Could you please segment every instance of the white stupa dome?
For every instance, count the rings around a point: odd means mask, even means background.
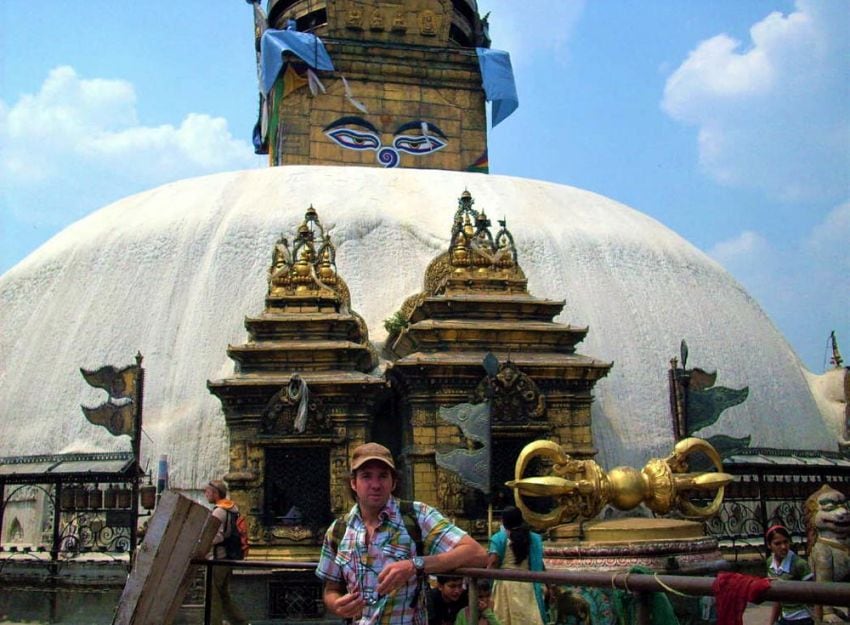
[[[748,400],[726,411],[706,434],[751,435],[753,446],[834,450],[837,441],[823,421],[796,355],[752,298],[721,267],[682,238],[649,217],[602,196],[566,186],[512,177],[432,170],[289,166],[187,179],[120,200],[71,225],[0,278],[0,456],[130,448],[127,437],[116,438],[85,420],[78,406],[100,404],[106,396],[87,386],[77,369],[132,364],[137,350],[143,354],[146,371],[143,458],[169,454],[172,486],[193,487],[227,472],[227,431],[219,400],[207,391],[206,380],[226,377],[234,371],[225,347],[246,341],[243,317],[262,311],[273,244],[280,234],[293,232],[312,203],[337,245],[337,268],[351,290],[353,308],[366,319],[373,342],[385,338],[383,323],[409,295],[421,290],[424,270],[431,259],[447,248],[457,199],[465,188],[494,221],[504,216],[514,236],[531,295],[568,302],[558,321],[591,327],[578,352],[615,363],[610,374],[596,385],[593,413],[594,439],[602,465],[643,464],[649,456],[669,453],[672,437],[667,381],[668,363],[684,337],[690,345],[689,365],[718,371],[717,385],[751,389]]]

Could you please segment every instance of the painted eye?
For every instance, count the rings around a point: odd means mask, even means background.
[[[324,132],[330,139],[342,147],[347,149],[362,150],[377,150],[381,145],[380,139],[374,133],[358,131],[346,128],[337,128]]]
[[[438,151],[447,145],[445,141],[433,135],[424,136],[400,135],[393,140],[393,146],[400,151],[415,155],[423,155]]]

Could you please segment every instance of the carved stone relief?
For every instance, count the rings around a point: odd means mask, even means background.
[[[545,420],[546,402],[545,397],[531,378],[516,367],[512,362],[508,361],[500,366],[495,376],[485,376],[478,385],[473,394],[474,402],[489,400],[491,404],[491,420],[494,425],[513,425]]]

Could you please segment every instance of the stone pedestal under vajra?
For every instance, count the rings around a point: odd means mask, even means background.
[[[635,565],[646,566],[659,573],[664,572],[672,574],[679,569],[701,568],[722,559],[716,539],[704,535],[701,523],[675,519],[653,518],[627,518],[623,519],[585,522],[581,527],[577,524],[567,524],[553,528],[544,544],[544,561],[547,569],[588,570],[597,571],[624,571]]]
[[[704,535],[702,523],[675,519],[650,518],[627,518],[612,520],[587,522],[583,524],[567,524],[553,528],[544,544],[544,562],[547,570],[591,571],[596,572],[626,573],[634,566],[646,567],[657,573],[671,574],[690,569],[710,568],[722,559],[716,539]],[[615,624],[617,620],[614,610],[612,589],[561,587],[553,591],[554,599],[550,604],[556,622],[601,625]],[[693,606],[677,606],[677,610],[693,611],[699,602],[695,598]]]

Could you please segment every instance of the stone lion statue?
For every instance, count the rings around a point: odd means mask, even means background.
[[[817,582],[843,582],[850,581],[850,504],[844,494],[825,484],[807,499],[805,505],[805,515],[808,534],[809,556],[809,563]],[[846,608],[823,606],[823,623],[850,623],[850,612]]]

